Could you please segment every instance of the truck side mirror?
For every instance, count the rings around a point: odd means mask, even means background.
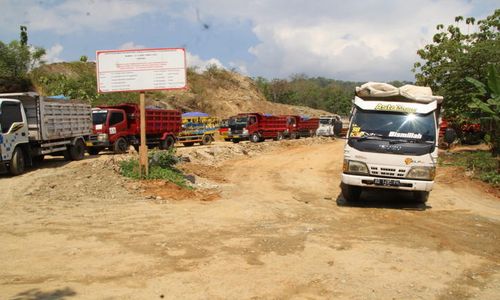
[[[457,137],[457,134],[455,130],[451,128],[447,128],[444,135],[444,141],[448,144],[450,144],[454,142]]]

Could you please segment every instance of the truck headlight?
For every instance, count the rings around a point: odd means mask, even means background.
[[[248,129],[244,128],[243,129],[242,134],[244,135],[248,135],[249,131],[248,133]]]
[[[358,161],[344,160],[343,169],[343,171],[347,173],[360,174],[368,174],[368,168],[366,164]]]
[[[407,176],[407,178],[419,179],[432,180],[435,178],[435,167],[412,167],[409,172]]]
[[[98,134],[97,139],[99,141],[103,142],[108,141],[108,134],[102,133],[100,134]]]

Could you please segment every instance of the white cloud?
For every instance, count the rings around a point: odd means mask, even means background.
[[[207,60],[205,60],[201,59],[198,55],[191,54],[190,52],[186,51],[186,58],[187,66],[190,67],[196,67],[197,72],[203,72],[208,67],[212,65],[215,65],[220,68],[225,68],[221,62],[217,59],[215,58],[211,58]]]
[[[67,1],[48,2],[38,1],[28,5],[22,1],[6,1],[2,6],[3,13],[0,13],[0,24],[3,28],[12,27],[9,25],[22,23],[28,26],[30,30],[34,31],[49,30],[59,34],[65,34],[80,30],[84,30],[89,29],[101,31],[106,31],[113,27],[117,21],[127,20],[134,17],[147,13],[155,11],[161,4],[154,1],[112,0],[101,1],[99,0],[83,1],[75,0],[65,0]]]
[[[59,57],[62,52],[64,48],[61,44],[58,43],[46,50],[46,53],[43,58],[47,63],[53,63],[60,62],[63,60]]]
[[[440,23],[448,24],[453,22],[455,15],[465,15],[472,10],[472,3],[464,0],[452,0],[436,1],[432,0],[410,1],[346,1],[319,0],[306,4],[300,0],[250,1],[216,0],[197,1],[197,8],[206,16],[229,21],[237,19],[250,20],[253,25],[253,31],[259,40],[258,44],[251,47],[248,51],[256,57],[254,63],[247,66],[250,73],[270,77],[287,77],[294,73],[304,73],[313,76],[323,76],[354,80],[377,80],[412,79],[413,75],[410,71],[414,62],[418,59],[415,51],[431,41],[435,26]]]
[[[134,42],[130,41],[125,43],[121,45],[120,45],[118,49],[124,50],[129,49],[142,49],[147,48],[146,46],[139,44],[135,44]]]

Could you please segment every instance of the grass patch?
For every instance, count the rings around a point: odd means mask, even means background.
[[[120,172],[122,176],[134,179],[160,179],[169,181],[181,187],[188,189],[192,189],[192,187],[188,185],[186,178],[182,172],[174,167],[178,160],[178,159],[175,155],[175,148],[171,148],[169,151],[154,150],[148,152],[149,164],[149,173],[147,177],[141,178],[139,171],[139,163],[138,158],[132,158],[120,162]]]
[[[497,171],[498,163],[498,159],[492,156],[490,152],[486,151],[475,151],[473,152],[461,152],[448,154],[439,160],[439,165],[444,166],[456,166],[461,167],[468,171],[472,172],[474,178],[479,179],[496,187],[500,187],[500,175]]]

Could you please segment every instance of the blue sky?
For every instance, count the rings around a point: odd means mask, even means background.
[[[188,53],[188,64],[201,70],[209,64],[215,64],[251,76],[262,76],[268,78],[287,78],[296,73],[346,80],[366,81],[413,80],[412,65],[417,59],[416,50],[431,42],[437,24],[452,24],[456,15],[471,16],[480,19],[493,13],[494,9],[500,8],[499,0],[431,0],[355,1],[319,0],[314,1],[294,0],[150,0],[138,1],[116,0],[0,0],[0,41],[7,42],[18,38],[20,25],[28,25],[29,43],[47,49],[47,62],[78,60],[82,54],[94,59],[96,50],[165,47],[185,47]]]

